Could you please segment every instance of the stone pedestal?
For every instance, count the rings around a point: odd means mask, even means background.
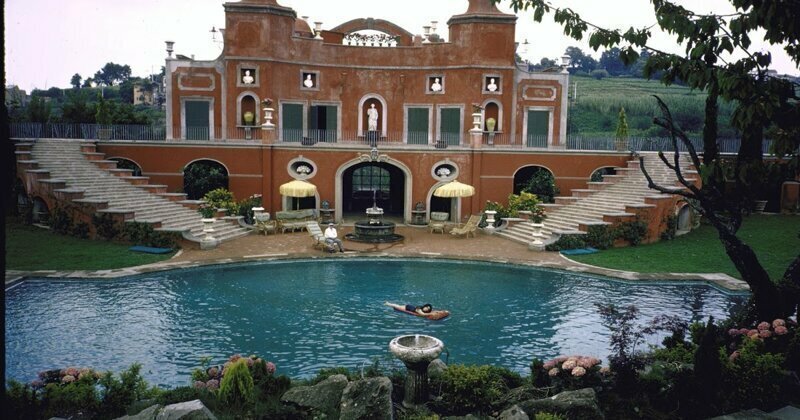
[[[263,144],[274,144],[277,140],[276,126],[272,121],[273,117],[274,109],[270,107],[263,108],[264,113],[263,124],[261,125],[262,141]]]
[[[537,252],[545,250],[545,246],[542,240],[543,236],[541,230],[544,226],[544,223],[532,223],[533,228],[534,230],[532,234],[532,240],[528,246],[529,250],[533,251],[537,251]]]
[[[208,250],[216,248],[219,244],[219,240],[213,237],[214,230],[213,225],[216,219],[210,218],[208,219],[201,219],[204,225],[203,230],[204,235],[205,235],[202,239],[200,244],[201,250]]]
[[[491,235],[491,234],[495,233],[495,227],[494,225],[496,221],[495,217],[498,211],[488,210],[484,212],[486,216],[487,220],[486,219],[487,226],[483,229],[486,233]]]
[[[444,346],[440,340],[434,337],[419,334],[398,337],[392,340],[389,345],[390,351],[407,366],[407,373],[404,390],[403,406],[408,408],[417,407],[425,404],[429,398],[428,379],[428,367],[431,361],[438,357]]]

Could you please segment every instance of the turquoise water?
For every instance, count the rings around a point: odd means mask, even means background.
[[[709,316],[726,317],[733,307],[746,299],[702,284],[631,284],[577,274],[498,264],[418,260],[333,260],[327,259],[218,266],[158,273],[118,280],[27,281],[6,291],[6,376],[25,381],[33,379],[40,370],[73,366],[119,371],[138,361],[150,383],[172,386],[188,385],[191,371],[205,355],[219,363],[232,354],[257,354],[276,363],[279,372],[294,377],[309,377],[325,366],[359,367],[377,357],[389,361],[388,342],[397,335],[423,332],[440,338],[448,349],[450,363],[498,364],[525,374],[532,357],[547,358],[562,354],[608,355],[608,332],[601,324],[594,303],[636,304],[644,322],[659,314],[675,314],[694,321]],[[383,305],[384,301],[420,304],[429,302],[453,313],[447,320],[434,322],[396,312]]]

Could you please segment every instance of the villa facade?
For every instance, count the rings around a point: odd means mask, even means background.
[[[261,193],[268,212],[294,207],[319,208],[326,200],[339,220],[372,205],[373,194],[386,212],[410,221],[416,208],[448,212],[454,222],[480,211],[487,200],[503,202],[536,167],[552,171],[562,192],[585,187],[592,173],[599,168],[624,166],[628,153],[566,151],[568,73],[559,69],[549,72],[530,73],[515,60],[515,32],[517,16],[502,13],[488,0],[470,0],[467,11],[449,18],[447,43],[434,34],[415,35],[388,21],[361,17],[328,29],[311,25],[275,0],[245,0],[224,4],[226,23],[223,52],[215,61],[201,61],[173,55],[169,43],[166,72],[167,143],[101,142],[97,149],[109,156],[134,161],[151,180],[178,192],[183,186],[183,168],[204,159],[220,163],[228,173],[230,189],[240,198]],[[278,186],[293,179],[307,180],[317,186],[317,196],[301,201],[279,195]],[[436,188],[453,179],[475,186],[477,193],[469,198],[442,199],[431,195]]]

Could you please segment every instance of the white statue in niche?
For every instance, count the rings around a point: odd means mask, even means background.
[[[498,86],[495,82],[495,78],[490,78],[490,81],[488,85],[487,86],[487,90],[491,92],[493,92],[497,91],[498,87]]]
[[[245,70],[245,73],[243,77],[242,78],[242,82],[245,84],[253,84],[254,82],[254,77],[250,74],[250,70]]]
[[[373,103],[367,111],[368,123],[368,131],[378,131],[378,111]]]
[[[440,78],[435,78],[434,83],[430,85],[430,90],[434,92],[439,92],[442,90],[442,86],[440,83]]]
[[[314,82],[312,79],[312,75],[307,73],[306,78],[303,83],[306,88],[313,88],[314,86]]]

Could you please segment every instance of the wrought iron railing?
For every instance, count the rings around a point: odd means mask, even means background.
[[[471,145],[471,133],[439,133],[437,139],[436,134],[426,132],[404,132],[356,131],[299,129],[295,130],[284,129],[277,133],[279,143],[295,143],[308,146],[322,143],[329,144],[380,146],[400,146],[441,148]],[[66,139],[145,141],[166,141],[166,128],[162,125],[111,125],[56,123],[13,123],[9,125],[11,139],[61,138]],[[630,137],[623,142],[613,137],[569,135],[564,144],[557,149],[597,151],[674,151],[671,139],[664,137]],[[260,142],[262,137],[261,126],[243,126],[229,127],[224,130],[220,127],[197,127],[190,126],[183,128],[174,126],[172,139],[191,141],[235,142],[246,141]],[[482,132],[482,147],[502,148],[541,149],[553,148],[550,136],[538,135],[511,135],[504,132]],[[737,153],[742,139],[725,138],[718,141],[720,152],[728,154]],[[702,138],[692,138],[692,143],[698,152],[703,152]],[[765,140],[762,144],[762,152],[768,156],[772,144],[772,140]],[[678,141],[678,151],[687,152],[685,145]]]

